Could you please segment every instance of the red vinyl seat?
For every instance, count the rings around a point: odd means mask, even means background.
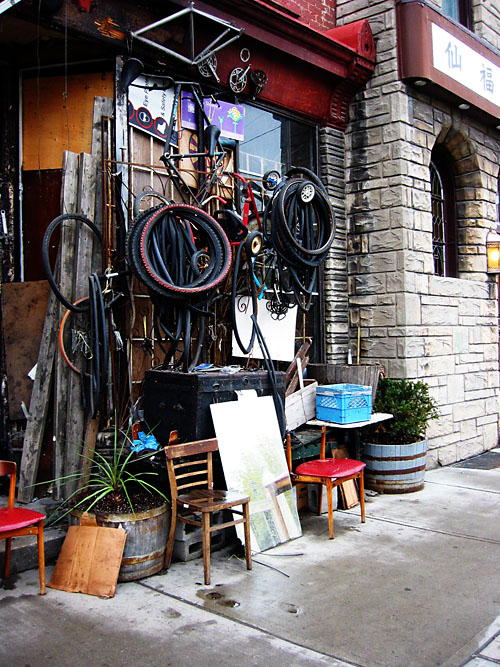
[[[349,477],[361,471],[365,468],[366,464],[360,461],[344,458],[326,459],[318,459],[300,464],[295,470],[296,474],[310,475],[322,477],[341,478]]]
[[[286,442],[286,456],[292,484],[305,483],[321,484],[326,487],[327,494],[329,533],[330,540],[334,538],[333,521],[333,489],[349,480],[358,480],[361,515],[361,521],[365,523],[364,482],[363,472],[366,464],[360,461],[346,458],[325,458],[326,436],[326,428],[322,427],[320,458],[302,463],[293,472],[291,449],[291,436],[287,433]],[[318,515],[321,515],[322,494],[321,491],[318,495]]]
[[[0,508],[0,539],[6,539],[4,574],[4,578],[8,577],[9,571],[12,538],[25,535],[37,535],[40,593],[45,595],[45,565],[43,531],[43,522],[46,516],[39,512],[25,508],[14,506],[16,473],[16,462],[0,460],[0,476],[10,476],[8,503],[7,508]]]

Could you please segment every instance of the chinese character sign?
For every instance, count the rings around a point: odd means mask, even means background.
[[[432,25],[433,64],[434,68],[447,75],[470,90],[500,107],[500,68],[477,52],[435,24]]]

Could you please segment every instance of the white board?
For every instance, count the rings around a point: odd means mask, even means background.
[[[271,359],[291,362],[295,355],[295,335],[297,312],[296,306],[288,310],[287,314],[277,319],[267,307],[269,301],[261,298],[258,302],[257,322],[267,345]],[[251,318],[253,313],[251,300],[250,296],[240,296],[236,298],[235,309],[235,314],[238,331],[242,344],[246,347],[250,341],[253,324]],[[232,354],[236,357],[248,356],[258,359],[263,358],[260,346],[256,338],[252,349],[248,355],[244,355],[239,347],[233,333],[232,344]]]
[[[240,400],[210,405],[224,474],[229,489],[236,489],[250,496],[251,547],[253,552],[259,552],[300,536],[301,528],[273,400],[271,396],[257,397],[254,392],[242,392],[243,396]],[[237,525],[238,535],[243,540],[242,525]]]

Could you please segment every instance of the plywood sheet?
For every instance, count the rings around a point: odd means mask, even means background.
[[[37,361],[44,322],[47,309],[48,297],[50,289],[47,280],[21,283],[3,283],[2,288],[2,305],[4,336],[6,356],[9,402],[9,419],[16,420],[25,418],[21,405],[24,401],[25,406],[29,410],[33,381],[27,375]]]
[[[224,473],[228,488],[238,489],[250,496],[251,547],[254,552],[263,551],[301,535],[301,528],[272,397],[245,396],[240,400],[210,405]],[[249,395],[254,392],[242,392]]]
[[[104,597],[114,597],[121,562],[126,539],[126,530],[86,525],[83,526],[70,526],[48,586],[52,588],[69,592],[77,592]]]
[[[63,150],[91,153],[94,99],[95,95],[113,97],[113,72],[73,74],[67,77],[61,76],[27,79],[23,80],[23,169],[28,170],[61,169]]]

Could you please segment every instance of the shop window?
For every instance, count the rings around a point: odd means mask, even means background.
[[[267,198],[271,193],[262,188],[262,176],[273,169],[283,176],[293,167],[305,167],[317,173],[317,150],[318,136],[316,127],[271,111],[249,105],[244,105],[245,114],[244,129],[244,139],[238,143],[237,171],[251,182],[260,208],[264,208]],[[319,292],[307,314],[299,312],[297,318],[296,339],[297,347],[309,336],[315,343],[309,353],[311,361],[322,362],[324,358],[321,295],[321,286],[319,286]]]
[[[245,105],[245,139],[239,143],[238,169],[246,177],[261,178],[267,171],[276,170],[283,175],[292,167],[302,166],[316,171],[316,128],[293,119],[256,107]]]
[[[434,273],[440,276],[457,277],[457,236],[455,206],[455,197],[453,181],[450,166],[441,152],[435,149],[432,154],[432,158],[430,166],[432,221],[432,242],[434,262]]]
[[[472,20],[472,9],[471,0],[442,0],[442,13],[453,19],[467,28],[471,30],[473,25]]]

